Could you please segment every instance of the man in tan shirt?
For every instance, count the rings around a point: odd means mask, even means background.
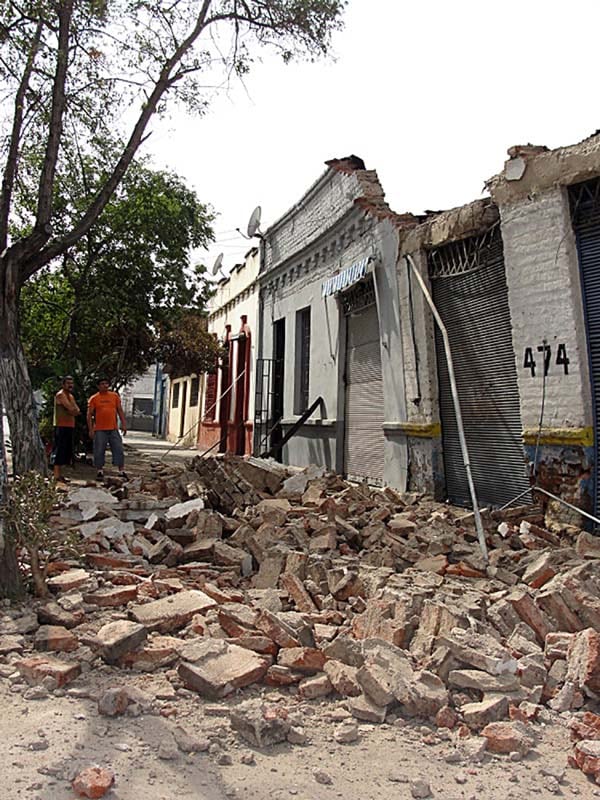
[[[62,381],[62,388],[56,393],[54,401],[54,443],[52,455],[53,473],[55,480],[61,480],[61,467],[72,463],[73,459],[75,417],[81,412],[73,395],[74,382],[72,376],[65,376]]]

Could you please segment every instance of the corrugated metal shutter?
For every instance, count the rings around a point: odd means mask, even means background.
[[[452,265],[444,277],[431,277],[434,301],[448,330],[472,471],[479,502],[483,505],[499,506],[509,502],[528,488],[523,447],[519,397],[501,236],[496,228],[494,233],[453,246],[448,263]],[[436,329],[436,345],[438,365],[443,447],[447,494],[451,502],[470,506],[470,497],[462,457],[442,339]],[[444,260],[443,247],[435,252],[436,267]],[[466,271],[460,272],[460,253],[465,254]]]
[[[348,316],[346,366],[345,427],[344,456],[345,472],[350,479],[367,481],[373,484],[382,484],[384,471],[384,435],[383,431],[384,415],[382,373],[379,328],[376,305],[371,305],[361,311]]]
[[[595,435],[595,463],[598,464],[598,435],[600,415],[600,180],[596,179],[571,187],[570,192],[573,222],[577,243],[583,288],[594,409]],[[597,515],[600,505],[600,471],[596,465],[595,476],[595,511]]]

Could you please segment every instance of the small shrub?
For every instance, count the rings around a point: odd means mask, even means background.
[[[49,480],[37,472],[29,472],[15,479],[9,490],[6,508],[6,519],[8,534],[12,537],[17,548],[23,551],[26,563],[30,569],[36,595],[47,596],[48,592],[46,579],[49,562],[61,554],[76,554],[76,544],[73,537],[65,535],[64,531],[53,528],[49,521],[58,497],[54,480]]]

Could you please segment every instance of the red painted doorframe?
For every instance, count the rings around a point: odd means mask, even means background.
[[[220,437],[220,441],[219,452],[228,452],[228,430],[231,402],[232,365],[231,358],[231,325],[225,325],[226,330],[224,342],[225,346],[228,350],[228,356],[226,362],[224,361],[221,368],[221,395],[219,407]]]

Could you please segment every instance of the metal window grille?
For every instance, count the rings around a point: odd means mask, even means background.
[[[174,383],[173,387],[172,402],[172,408],[178,408],[179,404],[180,387],[180,383]]]
[[[569,187],[569,195],[572,221],[576,225],[586,224],[586,222],[591,222],[596,223],[600,212],[600,178],[597,178],[575,185]]]
[[[207,374],[205,398],[205,412],[204,421],[211,422],[215,420],[216,411],[217,389],[217,380],[218,376],[216,372]]]
[[[593,411],[595,425],[593,491],[594,510],[597,515],[600,508],[600,469],[598,465],[600,418],[600,179],[596,178],[583,183],[569,186],[569,194],[572,222],[576,239],[584,306],[587,336],[588,361],[590,369]]]
[[[309,402],[310,357],[311,331],[311,315],[310,308],[306,308],[298,312],[298,325],[299,349],[298,376],[299,382],[298,389],[296,413],[301,414],[308,408]]]
[[[195,408],[198,404],[199,398],[199,385],[200,381],[199,377],[195,377],[191,379],[190,394],[190,406]]]
[[[376,303],[375,287],[372,274],[363,281],[356,284],[340,295],[340,299],[344,315],[349,315],[354,314]]]
[[[281,409],[276,408],[276,386],[277,376],[282,374],[283,364],[282,360],[268,359],[257,359],[256,368],[255,404],[254,425],[254,454],[258,455],[270,446],[274,431],[278,427],[281,417]]]
[[[496,225],[484,233],[479,235],[446,244],[429,252],[428,258],[429,278],[445,278],[477,270],[487,265],[489,261],[498,257],[502,252],[502,244],[499,226]]]

